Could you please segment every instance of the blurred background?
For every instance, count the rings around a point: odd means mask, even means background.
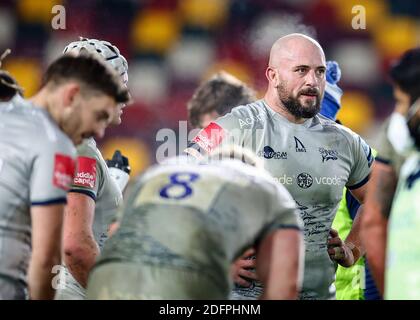
[[[39,88],[43,71],[52,60],[59,56],[66,45],[80,36],[106,40],[116,45],[129,62],[129,87],[135,103],[124,110],[122,125],[108,129],[106,136],[99,143],[105,157],[109,158],[117,147],[128,156],[135,175],[156,161],[155,150],[163,143],[155,139],[160,128],[170,128],[179,133],[179,120],[187,121],[186,103],[199,83],[217,71],[226,70],[252,86],[261,96],[266,88],[265,70],[271,45],[279,37],[292,32],[301,32],[316,38],[324,48],[328,60],[336,60],[343,70],[340,84],[344,91],[342,106],[337,118],[371,142],[381,121],[393,110],[392,90],[387,78],[388,66],[405,50],[420,44],[420,1],[394,0],[145,0],[0,0],[0,53],[10,47],[13,53],[5,59],[4,68],[12,73],[24,88],[26,97],[30,97]],[[54,30],[51,25],[54,15],[51,10],[54,5],[63,5],[66,11],[66,30]],[[357,5],[364,6],[366,14],[366,29],[353,30],[352,25],[352,8]]]

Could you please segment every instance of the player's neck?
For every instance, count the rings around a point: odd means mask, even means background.
[[[269,89],[264,97],[265,101],[268,106],[269,107],[274,111],[278,113],[288,120],[288,121],[296,124],[300,124],[304,123],[304,122],[309,119],[303,118],[298,118],[289,112],[283,105],[277,96],[277,93],[271,93]]]

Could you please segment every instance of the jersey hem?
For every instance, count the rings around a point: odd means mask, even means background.
[[[68,192],[71,192],[80,193],[88,196],[94,200],[96,203],[96,197],[95,195],[92,191],[80,189],[72,189]]]
[[[31,202],[32,207],[33,206],[44,205],[61,204],[65,204],[67,203],[67,199],[64,197],[60,198],[52,199],[44,201],[39,201]]]
[[[352,190],[359,188],[368,182],[369,178],[370,178],[370,174],[368,174],[363,180],[355,185],[351,186],[347,186],[347,189]]]

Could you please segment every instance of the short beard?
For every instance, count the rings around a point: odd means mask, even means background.
[[[320,110],[320,106],[321,98],[318,91],[315,92],[318,94],[315,104],[310,105],[312,106],[304,107],[299,101],[299,96],[306,93],[315,93],[314,89],[309,89],[299,92],[297,97],[294,97],[286,91],[284,85],[280,85],[277,89],[278,95],[280,101],[283,105],[289,112],[291,114],[297,118],[304,118],[306,119],[311,118],[318,114]]]

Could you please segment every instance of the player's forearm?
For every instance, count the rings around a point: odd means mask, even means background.
[[[394,169],[389,165],[377,162],[373,167],[370,181],[366,197],[366,210],[367,220],[365,217],[364,221],[369,221],[372,219],[380,220],[380,218],[388,218],[392,205],[394,195],[398,180]]]
[[[73,245],[66,245],[64,252],[64,260],[67,267],[72,275],[78,282],[78,283],[84,287],[86,287],[89,273],[91,269],[95,263],[96,259],[99,254],[99,248],[93,237],[94,236],[85,236]],[[82,241],[83,238],[86,240]]]
[[[28,283],[30,299],[39,300],[53,299],[55,291],[52,286],[52,282],[54,274],[52,272],[52,268],[56,265],[60,265],[60,255],[58,252],[55,257],[47,260],[43,259],[44,258],[39,259],[33,256],[29,267],[28,278]]]
[[[384,290],[384,276],[386,249],[387,227],[387,219],[392,205],[392,201],[396,186],[397,180],[395,172],[392,167],[378,162],[374,164],[372,172],[371,183],[368,189],[362,222],[361,231],[361,238],[366,250],[366,254],[370,269],[380,292],[383,294]]]
[[[89,272],[93,266],[99,253],[99,249],[93,234],[93,224],[95,212],[95,203],[92,198],[82,193],[76,192],[69,192],[64,223],[64,261],[70,272],[80,285],[86,287]]]
[[[380,292],[383,294],[384,284],[385,254],[386,250],[387,226],[387,221],[380,211],[381,207],[379,206],[375,206],[373,202],[368,202],[365,209],[366,211],[362,221],[361,236],[366,250],[366,254],[370,269]]]
[[[373,276],[379,290],[382,295],[384,291],[384,277],[385,267],[386,245],[386,224],[371,227],[366,229],[366,234],[368,234],[366,245],[366,254],[370,270]]]
[[[364,206],[365,205],[361,205],[358,210],[356,217],[353,222],[352,227],[345,241],[346,246],[350,249],[351,253],[350,261],[347,263],[349,264],[344,267],[348,267],[353,265],[364,255],[365,251],[362,240],[361,235],[361,223],[363,218]]]

